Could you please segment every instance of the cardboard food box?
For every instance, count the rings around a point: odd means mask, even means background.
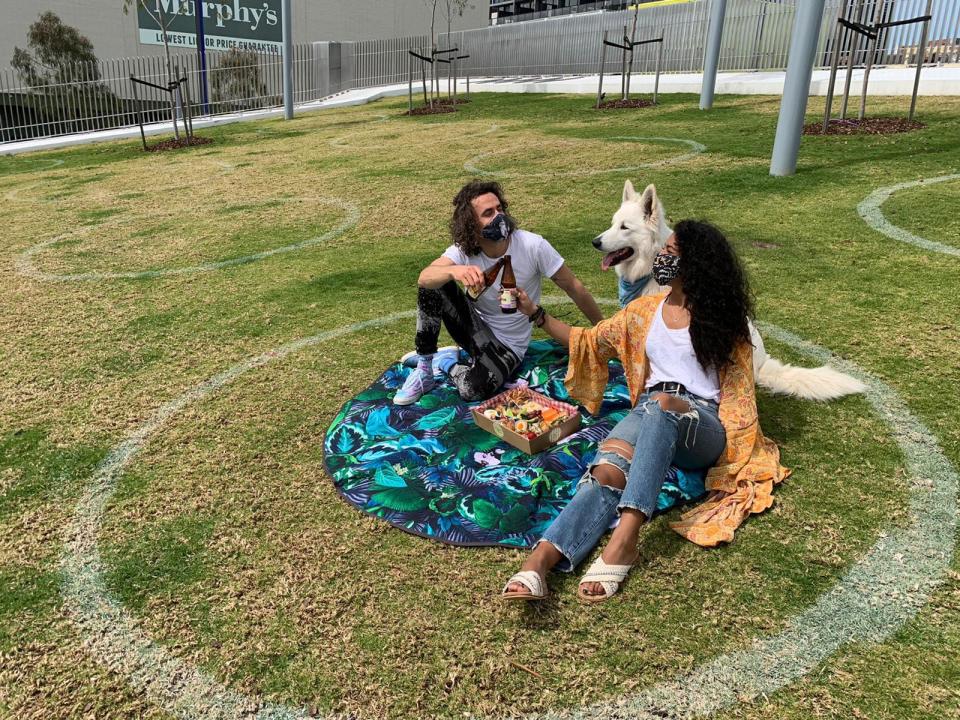
[[[580,413],[575,406],[555,400],[525,387],[508,390],[476,406],[472,411],[475,423],[484,429],[530,455],[538,453],[556,444],[562,439],[579,429],[581,420]],[[483,415],[483,411],[505,402],[508,396],[520,392],[525,400],[531,400],[542,406],[556,409],[568,417],[565,420],[537,437],[530,439]]]

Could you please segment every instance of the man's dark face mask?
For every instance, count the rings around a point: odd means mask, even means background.
[[[482,237],[493,242],[499,242],[506,239],[509,234],[509,227],[505,213],[501,212],[496,215],[491,222],[484,226],[481,232]]]

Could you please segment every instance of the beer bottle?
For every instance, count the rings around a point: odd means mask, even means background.
[[[516,282],[512,266],[510,254],[503,257],[504,267],[501,282],[500,308],[502,313],[512,314],[517,312],[517,300],[515,295],[516,287]]]
[[[484,291],[494,283],[500,271],[504,264],[504,258],[500,258],[495,264],[485,271],[483,279],[483,287],[478,290],[472,287],[466,287],[467,296],[472,300],[476,301]]]

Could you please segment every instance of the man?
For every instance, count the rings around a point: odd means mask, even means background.
[[[506,255],[510,255],[517,286],[536,302],[540,299],[542,277],[548,277],[567,294],[594,325],[601,320],[602,315],[591,294],[565,264],[558,252],[543,237],[518,229],[507,211],[508,204],[499,183],[474,180],[465,185],[454,198],[454,211],[450,224],[453,245],[421,272],[418,282],[416,353],[405,356],[404,361],[415,358],[417,366],[394,397],[394,404],[407,405],[417,401],[435,386],[435,372],[447,373],[464,401],[474,401],[492,396],[520,365],[532,335],[531,322],[523,313],[502,313],[498,293],[488,288],[476,301],[469,299],[457,283],[475,292],[484,289],[484,273]],[[460,362],[458,348],[436,349],[441,323],[470,359],[469,363]]]

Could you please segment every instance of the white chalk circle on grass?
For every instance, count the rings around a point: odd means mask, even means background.
[[[328,142],[332,147],[344,149],[366,149],[374,147],[380,147],[384,144],[382,140],[378,142],[378,138],[374,137],[370,138],[371,142],[357,145],[347,141],[351,138],[358,138],[362,133],[360,130],[347,134],[332,139]],[[474,133],[470,133],[460,136],[463,138],[474,138],[481,137],[496,132],[501,127],[496,124],[492,124],[488,129]],[[430,131],[434,128],[449,124],[441,122],[432,122],[415,125],[413,129],[420,131]],[[380,122],[390,120],[389,116],[384,115]]]
[[[339,198],[318,196],[282,198],[286,201],[306,200],[335,207],[347,215],[336,227],[322,234],[299,242],[246,255],[184,267],[122,272],[50,273],[38,269],[34,264],[34,256],[48,249],[103,228],[109,227],[109,223],[84,227],[80,230],[62,234],[32,246],[15,257],[15,267],[18,273],[37,280],[57,282],[78,281],[97,281],[123,279],[147,279],[214,271],[255,262],[273,256],[297,251],[312,247],[337,237],[356,225],[362,215],[357,205]]]
[[[45,170],[64,165],[65,161],[62,159],[41,159],[17,158],[15,162],[15,166],[20,166],[25,163],[40,164],[44,164],[45,167],[32,170],[24,170],[23,174]],[[3,194],[4,200],[11,202],[25,202],[19,195],[25,190],[30,190],[41,185],[43,183],[37,182],[24,187],[15,187]],[[29,199],[28,201],[48,203],[53,201],[47,199],[37,200]],[[2,176],[5,177],[15,177],[19,172],[11,176]]]
[[[6,201],[11,202],[38,204],[55,204],[59,201],[56,196],[33,194],[29,192],[39,188],[46,188],[46,181],[38,181],[26,186],[16,187],[6,192],[3,197]],[[237,168],[235,164],[215,159],[212,163],[224,174],[230,173]],[[184,185],[178,185],[170,190],[180,191],[184,190]],[[106,189],[101,189],[99,195],[109,195],[110,191]],[[59,165],[63,164],[64,160],[50,160],[46,162],[55,162]],[[162,194],[166,190],[157,190]],[[24,196],[25,191],[28,195]]]
[[[912,244],[927,250],[960,257],[960,248],[929,240],[914,234],[889,222],[884,216],[881,209],[882,205],[896,192],[916,187],[923,187],[940,183],[960,180],[960,174],[952,174],[931,178],[906,182],[877,189],[857,205],[857,210],[862,219],[872,228],[893,239]]]
[[[21,166],[24,164],[41,164],[47,166],[42,168],[36,168],[39,170],[45,170],[65,164],[65,160],[61,159],[47,158],[26,158],[14,156],[14,166]]]
[[[355,131],[353,132],[338,136],[329,140],[328,144],[333,147],[340,148],[346,148],[355,147],[345,141],[348,139],[360,135],[360,132]],[[370,120],[363,124],[368,125],[390,121],[390,116],[383,114],[377,114],[375,120]],[[366,147],[362,145],[359,147]]]
[[[585,176],[617,172],[621,173],[682,163],[706,151],[706,146],[694,140],[681,138],[630,136],[612,136],[601,138],[584,138],[584,140],[600,140],[619,141],[625,143],[647,142],[654,143],[671,143],[685,145],[690,149],[684,153],[655,161],[611,168],[574,170],[561,172],[552,172],[548,171],[531,173],[520,171],[492,171],[481,169],[480,164],[487,159],[510,151],[510,149],[497,150],[478,154],[466,161],[463,166],[466,171],[478,175],[507,178],[516,177],[548,177]]]
[[[828,361],[867,384],[866,398],[878,415],[886,421],[904,456],[909,479],[908,525],[883,530],[876,544],[809,608],[787,621],[779,634],[754,641],[751,647],[725,654],[672,681],[660,683],[634,696],[577,709],[545,713],[552,720],[607,717],[653,718],[695,718],[733,706],[742,700],[778,690],[805,675],[846,643],[882,641],[914,616],[941,582],[951,561],[957,520],[957,473],[930,432],[908,409],[895,391],[871,375],[784,330],[763,323],[763,332],[820,362]],[[84,645],[99,663],[127,678],[128,682],[166,712],[183,719],[226,719],[291,720],[312,717],[302,708],[270,703],[237,692],[152,639],[106,587],[98,540],[105,512],[124,469],[150,439],[183,410],[238,379],[241,375],[303,349],[416,316],[413,309],[324,332],[248,359],[200,383],[154,412],[145,423],[128,435],[95,469],[66,528],[64,549],[60,561],[66,610],[77,626]],[[548,297],[546,303],[568,302],[566,297]],[[599,300],[604,305],[617,305],[616,300]]]

